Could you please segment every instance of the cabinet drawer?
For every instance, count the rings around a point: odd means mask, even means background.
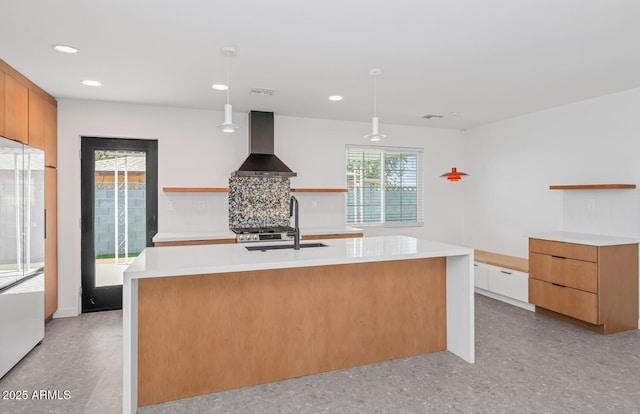
[[[519,300],[523,302],[528,302],[528,274],[507,269],[497,268],[493,268],[489,270],[489,290],[499,294]]]
[[[546,282],[531,278],[529,280],[529,302],[537,306],[560,313],[594,324],[599,324],[598,317],[598,302],[597,295],[592,293],[566,287],[562,287]]]
[[[529,238],[529,251],[544,254],[579,260],[594,262],[598,262],[598,248],[595,246],[551,241]]]
[[[488,271],[487,267],[474,263],[474,286],[482,289],[489,290],[489,280]]]
[[[566,258],[559,258],[554,256],[531,252],[529,258],[530,267],[529,272],[530,277],[541,280],[595,293],[598,293],[598,282],[597,278],[598,270],[598,264],[593,262],[584,261]]]

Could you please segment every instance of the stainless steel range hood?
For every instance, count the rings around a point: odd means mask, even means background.
[[[276,177],[292,177],[298,175],[284,164],[274,153],[274,121],[273,112],[250,111],[248,115],[248,122],[249,150],[250,154],[237,171],[232,172],[231,177],[253,177],[257,176]]]

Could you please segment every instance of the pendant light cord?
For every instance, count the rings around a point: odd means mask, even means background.
[[[377,76],[374,76],[374,117],[377,117]]]
[[[230,102],[230,58],[228,54],[228,52],[226,56],[227,70],[227,104],[231,103]]]

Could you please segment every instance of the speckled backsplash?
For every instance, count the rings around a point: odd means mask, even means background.
[[[290,196],[290,178],[286,177],[230,177],[229,182],[230,191],[229,196],[229,227],[264,227],[289,226],[290,220],[289,210]]]

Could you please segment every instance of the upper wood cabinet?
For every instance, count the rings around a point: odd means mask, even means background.
[[[57,167],[57,105],[47,100],[44,103],[44,139],[45,161],[45,165],[51,167]]]
[[[30,146],[44,150],[45,149],[44,128],[44,114],[45,100],[43,96],[31,88],[28,93],[29,97],[28,106],[28,123],[29,127],[28,132]]]
[[[29,145],[41,149],[45,151],[45,165],[55,167],[57,163],[57,106],[52,103],[52,99],[35,90],[31,89],[29,91]]]
[[[9,74],[5,72],[4,77],[4,136],[21,142],[26,144],[30,143],[28,134],[29,128],[29,118],[28,114],[29,108],[29,90],[27,86],[19,81]]]
[[[29,145],[45,151],[45,166],[57,167],[57,101],[0,59],[0,135]]]

